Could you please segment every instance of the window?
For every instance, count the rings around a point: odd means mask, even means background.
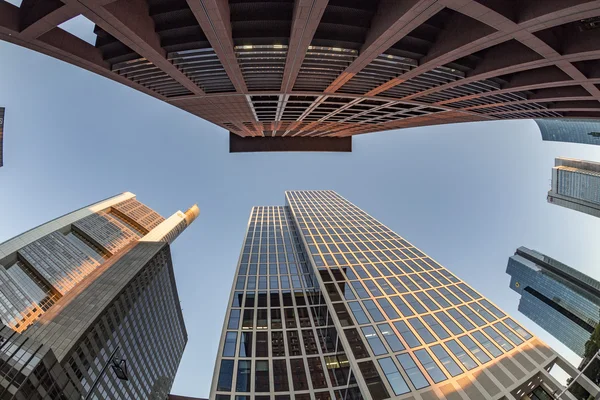
[[[295,391],[306,390],[308,389],[308,385],[303,359],[291,359],[290,361],[291,371],[292,375],[293,387]]]
[[[353,328],[344,330],[345,335],[347,339],[351,349],[354,355],[357,359],[369,357],[369,354],[365,347],[363,342],[359,334],[356,329]]]
[[[250,310],[246,309],[243,314],[242,329],[252,329],[254,325],[254,315],[253,310]]]
[[[449,286],[448,289],[452,292],[464,302],[468,302],[468,301],[472,300],[471,297],[466,294],[459,289],[458,287],[454,286]]]
[[[325,388],[327,387],[327,383],[323,367],[321,361],[319,357],[307,358],[309,374],[310,373],[312,384],[314,389]]]
[[[240,360],[238,363],[238,368],[236,384],[236,392],[250,392],[251,365],[251,361]]]
[[[399,318],[398,314],[391,304],[388,299],[384,298],[379,298],[381,299],[377,299],[377,301],[387,316],[390,320]]]
[[[463,336],[458,339],[479,361],[479,362],[483,364],[490,361],[490,357],[482,351],[480,347],[468,336]]]
[[[256,357],[268,357],[268,333],[266,332],[257,332],[256,335]]]
[[[223,357],[234,357],[235,355],[235,351],[237,339],[237,332],[227,332],[226,335],[225,342],[223,350]]]
[[[430,290],[426,292],[434,301],[442,307],[445,308],[450,306],[450,303],[445,300],[436,290]]]
[[[451,376],[456,376],[462,373],[463,371],[447,352],[441,345],[435,345],[430,348],[434,354]]]
[[[239,349],[239,356],[242,357],[252,357],[252,332],[242,332],[241,337]]]
[[[391,287],[385,279],[381,278],[380,279],[376,279],[376,281],[385,293],[389,295],[393,295],[396,294],[395,290]]]
[[[459,283],[457,286],[465,292],[474,299],[478,299],[482,297],[481,296],[471,288],[467,285],[464,283]]]
[[[378,336],[374,328],[370,326],[365,327],[361,328],[363,333],[373,352],[375,356],[386,354],[387,350]]]
[[[356,292],[359,298],[363,299],[366,298],[370,298],[370,296],[367,292],[362,284],[358,281],[354,281],[350,283]]]
[[[352,312],[354,317],[359,325],[369,323],[369,319],[368,319],[359,302],[349,302],[348,305],[350,308]]]
[[[233,309],[230,313],[230,317],[228,323],[228,329],[238,329],[239,325],[240,317],[241,310]]]
[[[408,320],[411,325],[417,332],[417,333],[422,340],[426,343],[430,343],[436,341],[436,340],[423,324],[418,318],[413,318]]]
[[[372,361],[367,361],[359,363],[359,368],[362,373],[365,382],[373,400],[381,400],[386,399],[390,397],[388,392],[384,385],[378,372]]]
[[[502,318],[506,315],[505,314],[492,304],[492,303],[485,299],[481,299],[479,304],[481,304],[491,312],[498,318]]]
[[[470,370],[477,367],[477,364],[464,350],[455,340],[451,340],[444,343],[450,350],[458,359],[464,367],[468,370]]]
[[[435,315],[452,333],[456,335],[462,333],[463,331],[445,312],[441,311],[437,313],[435,313]]]
[[[464,329],[468,331],[469,330],[474,329],[474,325],[471,324],[458,310],[454,309],[449,309],[448,312]]]
[[[346,300],[353,300],[356,298],[349,285],[344,282],[338,282],[338,284],[340,288],[342,293],[343,293],[345,301]]]
[[[399,355],[396,357],[405,371],[414,386],[417,390],[426,387],[430,385],[412,358],[408,353],[404,353]]]
[[[415,311],[418,314],[425,313],[426,311],[425,309],[412,294],[406,294],[402,296],[404,297],[404,298]]]
[[[434,332],[438,337],[440,339],[445,339],[449,337],[449,335],[446,330],[442,327],[434,317],[430,315],[424,315],[422,317],[425,322]]]
[[[365,280],[364,283],[366,285],[373,297],[376,297],[383,296],[383,294],[377,286],[374,281],[370,280]]]
[[[431,311],[435,311],[440,309],[439,308],[425,293],[426,292],[417,292],[416,295],[419,300]]]
[[[511,341],[513,344],[518,345],[524,342],[522,340],[515,334],[511,331],[501,322],[496,322],[493,326]]]
[[[526,340],[530,339],[532,336],[523,328],[510,318],[506,318],[503,322],[511,328]]]
[[[420,362],[426,370],[429,375],[436,384],[447,379],[446,375],[444,373],[438,366],[434,361],[426,350],[422,349],[414,352],[415,355]]]
[[[512,350],[513,346],[496,331],[491,327],[486,327],[482,329],[487,335],[491,337],[494,342],[495,342],[506,351]]]
[[[502,352],[496,345],[495,345],[482,333],[478,331],[472,333],[472,335],[475,339],[480,344],[490,353],[495,357],[501,356]]]
[[[480,317],[469,307],[466,305],[464,305],[459,307],[460,310],[472,321],[477,325],[482,326],[486,324],[486,322]]]
[[[484,318],[489,322],[492,322],[496,320],[496,318],[482,306],[479,303],[475,302],[470,304],[470,307],[474,309],[478,314]]]
[[[421,345],[421,342],[419,340],[412,332],[404,321],[398,321],[393,323],[396,328],[406,343],[410,348],[413,348]]]
[[[392,350],[394,352],[400,351],[405,349],[404,345],[401,342],[394,331],[388,323],[378,325],[380,332],[385,340]]]
[[[402,377],[398,369],[395,364],[391,358],[387,357],[388,358],[379,359],[378,362],[395,394],[398,395],[410,392],[408,386]]]
[[[287,372],[286,360],[273,360],[273,368],[274,390],[277,392],[288,391],[289,389],[288,379]]]
[[[394,304],[400,311],[404,317],[413,316],[414,314],[412,311],[406,304],[399,296],[392,296],[394,297],[390,297],[390,298]]]
[[[374,322],[380,322],[385,320],[385,319],[373,300],[364,300],[363,303]]]
[[[234,364],[234,360],[222,360],[221,363],[218,381],[217,386],[217,391],[231,391],[232,387],[233,372]]]
[[[268,361],[257,360],[255,368],[255,392],[270,392],[269,377],[269,365]]]

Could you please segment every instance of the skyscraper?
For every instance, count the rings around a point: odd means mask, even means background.
[[[0,244],[0,317],[4,325],[0,332],[0,358],[2,365],[0,384],[1,398],[30,399],[141,399],[164,400],[168,395],[187,340],[187,335],[176,289],[169,245],[199,214],[196,205],[184,213],[179,211],[166,219],[138,201],[132,193],[123,193],[62,216]]]
[[[595,216],[600,218],[600,163],[596,162],[565,158],[561,157],[555,159],[555,166],[552,170],[552,186],[547,197],[548,202],[554,204]]]
[[[569,142],[574,143],[600,145],[600,119],[535,119],[536,122],[541,132],[543,140],[550,141]]]
[[[286,191],[286,206],[253,207],[251,213],[228,305],[214,371],[210,400],[253,400],[406,399],[520,399],[529,394],[533,400],[546,399],[542,391],[553,392],[558,387],[547,371],[556,362],[575,373],[558,355],[488,300],[421,251],[355,206],[332,191]]]
[[[0,38],[68,62],[121,83],[212,122],[230,132],[230,151],[300,150],[351,151],[351,135],[386,130],[460,122],[528,118],[600,118],[600,91],[598,78],[600,7],[596,1],[482,0],[171,0],[75,0],[51,1],[23,0],[19,7],[0,0]],[[89,43],[62,29],[64,21],[83,16],[95,24],[95,43]]]
[[[513,256],[509,258],[507,273],[511,276],[510,287],[522,296],[518,305],[520,311],[547,331],[577,354],[583,356],[585,342],[589,339],[600,319],[600,283],[592,278],[547,256],[524,247],[520,247]]]

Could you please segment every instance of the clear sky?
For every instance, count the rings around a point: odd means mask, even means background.
[[[579,362],[576,356],[517,311],[518,295],[508,288],[509,278],[505,271],[508,258],[521,245],[536,249],[600,280],[600,247],[598,243],[599,219],[546,203],[554,157],[563,156],[600,161],[600,147],[542,141],[534,121],[505,121],[438,126],[377,133],[355,137],[352,154],[282,153],[228,154],[228,132],[199,118],[119,84],[54,59],[0,41],[0,106],[6,106],[4,167],[0,168],[0,242],[60,215],[118,193],[131,190],[143,202],[165,216],[198,202],[201,217],[172,245],[174,264],[189,340],[173,389],[174,394],[207,397],[228,297],[251,207],[255,205],[284,205],[284,190],[333,189],[394,230],[480,291],[574,363]]]

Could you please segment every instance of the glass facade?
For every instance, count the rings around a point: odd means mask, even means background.
[[[559,205],[595,216],[600,218],[600,163],[596,162],[560,157],[556,159],[556,165],[552,171],[552,187],[548,194],[548,202]]]
[[[567,142],[585,144],[600,145],[600,120],[590,119],[565,119],[534,119],[541,132],[543,140],[552,141]]]
[[[514,256],[510,257],[507,268],[507,272],[511,277],[510,287],[521,295],[519,310],[580,356],[583,356],[585,345],[595,327],[600,321],[600,282],[596,281],[580,272],[544,255],[521,246]]]
[[[369,399],[380,400],[397,396],[409,399],[416,391],[426,396],[471,371],[484,370],[526,349],[530,350],[542,344],[513,320],[453,274],[408,242],[355,206],[331,191],[286,191],[286,207],[253,207],[233,287],[215,368],[211,397],[221,400],[248,399]],[[492,388],[487,392],[474,385],[469,391],[474,399],[491,398]],[[270,338],[270,345],[259,354],[259,335]],[[531,359],[528,367],[539,364],[539,360]]]
[[[167,220],[135,199],[133,194],[125,193],[58,218],[0,245],[0,315],[5,326],[0,332],[0,358],[4,366],[0,386],[3,399],[81,399],[89,394],[91,399],[165,399],[172,384],[187,341],[187,335],[177,293],[168,243],[197,216],[197,208],[192,212],[178,212]],[[113,352],[117,358],[126,360],[128,380],[120,380],[108,366]]]

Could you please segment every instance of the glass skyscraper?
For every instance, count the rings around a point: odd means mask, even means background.
[[[583,356],[585,343],[600,320],[600,282],[560,262],[542,254],[521,246],[509,260],[506,272],[511,276],[510,287],[521,295],[519,310],[580,356]]]
[[[555,161],[555,166],[552,170],[552,186],[547,198],[548,202],[553,204],[558,205],[595,216],[600,218],[600,163],[596,162],[559,157]]]
[[[1,107],[0,108],[0,167],[4,166],[3,165],[3,136],[4,132],[5,112],[5,108]]]
[[[0,317],[4,325],[0,330],[0,390],[2,399],[142,399],[163,400],[167,398],[187,341],[187,335],[176,289],[169,245],[199,214],[196,205],[184,213],[179,211],[166,219],[137,200],[132,193],[123,193],[60,217],[0,244]],[[114,353],[115,360],[124,360],[128,380],[121,380],[112,369],[111,357]]]
[[[542,135],[542,139],[546,141],[552,141],[567,142],[585,144],[600,145],[600,119],[579,119],[571,118],[561,119],[549,118],[547,119],[535,119]]]
[[[501,310],[449,271],[385,226],[332,191],[290,191],[285,194],[286,206],[256,207],[252,209],[229,301],[216,361],[210,396],[214,400],[271,400],[388,399],[520,399],[527,395],[539,399],[558,388],[547,372],[560,357]]]

